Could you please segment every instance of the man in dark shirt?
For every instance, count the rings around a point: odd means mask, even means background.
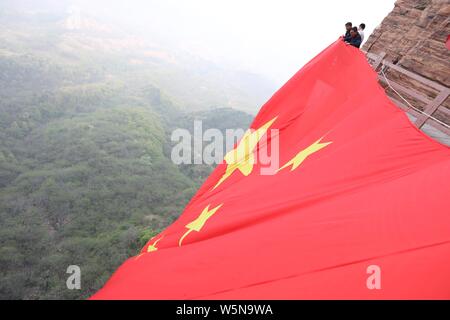
[[[353,46],[357,48],[360,48],[362,41],[360,34],[359,35],[357,27],[353,27],[350,31],[350,40],[349,38],[346,42]]]
[[[346,32],[343,38],[344,41],[347,42],[349,41],[351,37],[350,32],[352,28],[352,23],[350,22],[348,22],[345,24]]]

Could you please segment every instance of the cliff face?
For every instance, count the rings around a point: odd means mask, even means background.
[[[450,88],[450,53],[445,44],[447,37],[450,33],[450,0],[397,0],[393,10],[375,30],[364,45],[363,50],[376,54],[386,53],[385,59],[392,62],[405,69]],[[432,100],[439,93],[422,84],[397,73],[393,70],[389,70],[387,74],[389,79],[428,96]],[[444,108],[439,109],[432,115],[450,125],[450,96],[443,103]],[[405,94],[406,98],[416,107],[420,109],[426,109],[425,103]],[[388,95],[395,96],[393,92],[387,89]]]
[[[382,22],[369,38],[363,47],[364,50],[375,53],[386,52],[388,60],[393,61],[405,68],[450,88],[450,52],[445,45],[447,37],[450,33],[450,0],[398,0],[393,10]]]

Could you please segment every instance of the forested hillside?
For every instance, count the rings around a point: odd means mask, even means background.
[[[2,8],[0,14],[0,174],[0,299],[45,299],[86,298],[99,288],[120,263],[137,252],[149,238],[176,218],[212,168],[206,165],[177,167],[170,159],[170,133],[174,128],[183,127],[190,129],[194,119],[202,118],[205,128],[247,128],[252,118],[249,114],[228,108],[233,105],[245,110],[255,110],[258,102],[254,99],[255,93],[236,83],[227,88],[218,88],[231,74],[220,74],[220,68],[198,68],[203,62],[196,60],[197,65],[152,51],[146,46],[97,28],[71,31],[65,27],[65,17],[54,13],[25,13]],[[66,267],[77,264],[82,269],[82,289],[70,291],[66,287]],[[210,106],[227,108],[210,110]],[[208,82],[209,88],[201,86]]]

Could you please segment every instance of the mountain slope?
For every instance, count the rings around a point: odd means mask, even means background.
[[[194,119],[203,119],[206,128],[215,127],[224,130],[226,123],[236,128],[246,128],[253,116],[230,108],[205,110],[207,106],[228,106],[231,100],[242,101],[242,106],[250,106],[249,100],[233,88],[227,91],[219,87],[228,77],[212,79],[209,72],[191,74],[190,68],[198,70],[198,64],[185,69],[184,62],[171,63],[164,56],[141,49],[138,41],[106,35],[106,30],[68,31],[58,14],[13,12],[2,10],[0,14],[1,23],[0,40],[0,278],[0,299],[85,298],[95,292],[126,257],[136,254],[149,238],[176,218],[195,191],[212,169],[211,165],[175,166],[170,159],[170,135],[173,128],[185,127],[190,130]],[[79,265],[82,273],[82,290],[67,290],[66,285],[68,265]],[[210,83],[211,89],[198,89],[200,83]]]

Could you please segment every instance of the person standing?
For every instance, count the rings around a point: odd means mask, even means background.
[[[364,31],[365,27],[366,27],[364,23],[362,23],[359,25],[358,32],[361,37],[361,44],[364,40]]]
[[[352,23],[350,22],[348,22],[345,24],[346,32],[343,38],[344,41],[347,42],[349,41],[351,37],[350,32],[352,28]]]
[[[357,27],[353,27],[350,31],[350,39],[345,43],[348,43],[353,46],[357,48],[360,48],[361,42],[361,37],[359,33],[358,34],[358,29]]]

